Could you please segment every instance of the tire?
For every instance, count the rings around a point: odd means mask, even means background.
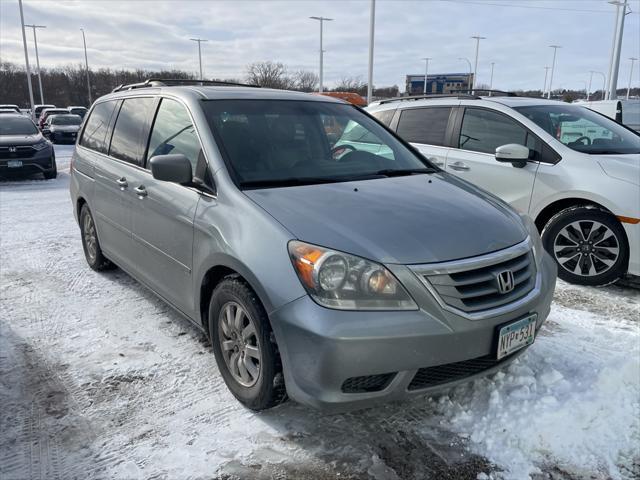
[[[43,173],[44,178],[48,180],[51,179],[55,179],[57,176],[57,165],[55,159],[55,155],[52,154],[52,169]]]
[[[97,235],[97,233],[92,215],[86,204],[82,206],[80,214],[80,226],[83,250],[84,250],[86,261],[93,270],[99,271],[111,269],[116,266],[103,255]],[[92,236],[92,242],[90,239]]]
[[[212,346],[218,367],[228,388],[238,401],[251,410],[259,411],[271,408],[286,400],[286,390],[283,377],[281,360],[267,314],[254,291],[242,280],[236,276],[229,276],[222,280],[213,292],[209,309],[209,329]],[[240,309],[240,317],[235,316]]]
[[[545,226],[542,233],[542,240],[545,248],[558,264],[558,277],[568,282],[582,285],[601,286],[615,282],[626,273],[629,256],[629,250],[624,231],[619,221],[611,214],[596,207],[588,206],[576,206],[562,210],[550,219]]]

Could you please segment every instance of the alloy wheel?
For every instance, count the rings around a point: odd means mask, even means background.
[[[97,240],[95,228],[91,215],[87,214],[84,216],[83,229],[84,238],[87,254],[91,262],[95,261],[97,253]]]
[[[588,276],[600,275],[610,270],[618,260],[620,253],[620,242],[614,232],[604,224],[593,220],[580,220],[569,223],[561,229],[554,240],[553,251],[556,259],[561,268],[575,275]]]
[[[219,335],[218,336],[223,356],[229,371],[235,380],[243,386],[248,387],[255,385],[259,378],[261,365],[260,343],[254,321],[242,306],[235,302],[226,302],[220,311],[218,322]]]

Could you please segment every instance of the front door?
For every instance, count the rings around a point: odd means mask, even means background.
[[[524,167],[516,167],[509,163],[498,162],[495,158],[495,151],[497,147],[507,144],[517,144],[524,145],[535,151],[538,140],[522,126],[507,115],[487,109],[466,107],[457,139],[457,148],[452,148],[447,156],[446,170],[492,193],[510,204],[521,213],[528,213],[536,174],[539,164],[535,161],[527,162]]]

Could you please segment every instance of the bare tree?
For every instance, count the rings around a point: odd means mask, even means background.
[[[283,63],[277,62],[268,61],[264,62],[258,62],[250,64],[247,68],[247,79],[248,83],[257,85],[268,88],[285,89],[290,89],[295,86],[295,82],[288,74],[287,68]]]
[[[336,86],[332,91],[352,92],[357,93],[361,95],[365,95],[367,90],[367,84],[362,80],[361,76],[343,76]]]
[[[305,70],[298,70],[293,76],[295,84],[295,89],[304,92],[311,92],[315,91],[319,83],[319,78],[317,74],[311,71]]]

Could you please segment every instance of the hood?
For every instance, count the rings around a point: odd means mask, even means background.
[[[508,247],[523,241],[527,236],[526,230],[517,214],[499,200],[483,193],[478,189],[445,173],[418,175],[351,182],[253,190],[245,190],[245,194],[287,228],[297,239],[357,255],[383,263],[412,264],[438,262],[476,256]]]
[[[607,176],[629,182],[635,185],[640,185],[640,154],[629,154],[629,155],[607,156],[598,156],[598,162],[601,167]]]
[[[0,146],[6,146],[8,145],[13,146],[26,146],[36,144],[41,142],[45,139],[40,132],[32,135],[0,135]]]
[[[52,132],[76,132],[80,129],[80,125],[51,125],[50,129],[48,129]]]

